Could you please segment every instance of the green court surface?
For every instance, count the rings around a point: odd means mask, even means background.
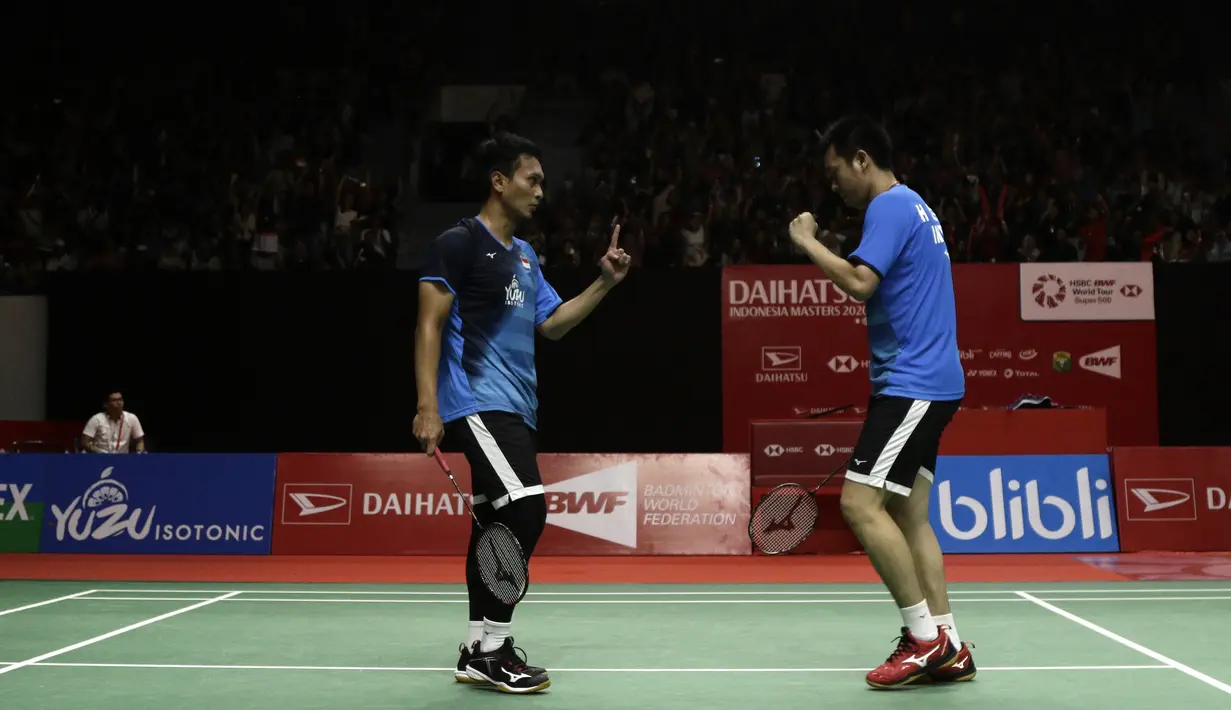
[[[484,708],[503,703],[546,708],[683,708],[695,702],[706,708],[905,708],[921,702],[949,709],[1105,708],[1151,710],[1231,707],[1231,661],[1222,648],[1231,628],[1231,584],[1183,582],[956,585],[953,608],[962,638],[974,642],[980,672],[975,682],[892,692],[870,690],[862,675],[889,654],[901,620],[882,589],[868,585],[655,585],[534,587],[517,611],[513,633],[532,663],[549,668],[554,685],[542,695],[515,697],[452,682],[452,668],[467,625],[465,590],[455,585],[340,585],[160,584],[8,581],[0,583],[0,695],[24,709],[212,710],[342,708]]]

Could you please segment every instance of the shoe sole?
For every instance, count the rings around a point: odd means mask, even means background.
[[[552,685],[549,679],[537,685],[525,688],[515,688],[505,683],[492,680],[485,675],[477,671],[468,668],[466,672],[471,684],[484,684],[491,685],[501,692],[512,694],[529,694],[539,692],[548,688]]]
[[[463,671],[455,671],[455,681],[464,684],[473,684],[475,685],[488,683],[487,681],[474,679],[468,675]]]

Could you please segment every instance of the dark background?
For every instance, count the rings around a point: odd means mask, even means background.
[[[416,403],[413,363],[417,276],[412,270],[380,273],[286,274],[151,274],[53,279],[49,288],[50,309],[48,417],[78,421],[99,407],[103,391],[123,389],[127,407],[143,418],[153,450],[265,452],[292,451],[405,451],[417,448],[410,431]],[[635,272],[582,324],[559,342],[538,338],[541,447],[544,452],[721,452],[721,270],[699,268],[665,272]],[[1223,297],[1229,270],[1220,265],[1156,265],[1155,271],[1161,445],[1231,445],[1226,413],[1231,383],[1221,372],[1231,353],[1225,324],[1231,323],[1231,301]],[[598,272],[544,271],[565,299],[581,291]],[[83,316],[98,312],[114,314],[103,319]]]

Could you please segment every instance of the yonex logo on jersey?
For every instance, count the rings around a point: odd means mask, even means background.
[[[525,301],[525,293],[520,286],[517,278],[515,275],[510,284],[505,288],[506,292],[506,297],[505,306],[514,306],[520,308],[524,307]]]

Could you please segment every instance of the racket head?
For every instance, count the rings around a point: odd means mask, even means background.
[[[754,546],[765,555],[779,555],[788,553],[799,546],[812,534],[819,516],[819,507],[814,493],[799,484],[784,483],[770,490],[759,500],[750,517],[749,536]]]
[[[493,523],[483,528],[477,541],[476,550],[477,560],[481,579],[489,591],[500,601],[509,605],[517,604],[523,599],[528,589],[529,580],[528,565],[523,549],[513,532],[505,524]]]

